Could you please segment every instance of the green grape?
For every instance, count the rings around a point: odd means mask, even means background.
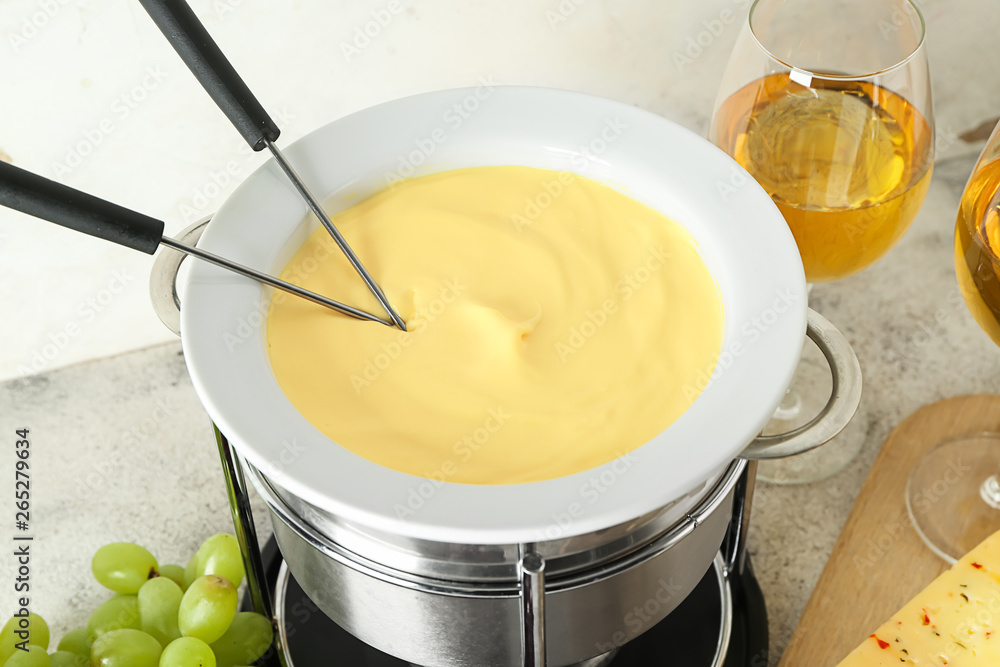
[[[183,595],[181,588],[171,579],[164,577],[158,577],[145,583],[140,590],[137,597],[142,630],[156,639],[163,647],[181,636],[177,621],[179,608]]]
[[[182,635],[196,637],[207,643],[214,642],[222,636],[232,621],[236,611],[238,599],[237,591],[232,582],[225,578],[214,575],[205,575],[194,580],[183,596],[178,613],[178,622]]]
[[[29,645],[39,646],[47,650],[50,639],[49,628],[43,618],[31,612],[26,618],[16,616],[11,618],[0,630],[0,666],[17,650],[15,645],[26,640]]]
[[[140,614],[136,595],[115,595],[95,609],[88,620],[87,629],[88,637],[92,642],[105,633],[121,629],[141,630]]]
[[[216,534],[209,538],[203,543],[194,557],[195,569],[195,576],[215,575],[227,578],[238,588],[244,576],[244,571],[242,555],[238,542],[234,536],[227,534]]]
[[[110,590],[125,594],[136,594],[141,586],[149,579],[157,576],[158,566],[155,558],[147,549],[132,543],[113,543],[100,547],[92,559],[91,569],[97,581]]]
[[[159,667],[216,667],[216,658],[210,646],[198,638],[190,637],[182,637],[171,642],[164,650],[160,658]]]
[[[184,586],[181,587],[186,591],[193,581],[202,575],[198,575],[198,554],[196,553],[188,562],[185,568],[184,579]]]
[[[176,583],[183,591],[186,587],[185,574],[185,568],[175,564],[160,565],[159,572],[161,577],[165,577],[170,579]]]
[[[89,658],[92,642],[85,627],[81,627],[68,632],[59,640],[56,651],[76,653],[85,656]]]
[[[236,614],[230,626],[222,637],[213,643],[211,647],[218,661],[218,667],[236,667],[253,663],[261,657],[270,648],[273,638],[273,629],[269,620],[261,614],[250,612],[242,612]]]
[[[158,667],[159,658],[162,650],[160,644],[151,636],[136,629],[120,629],[108,632],[97,638],[93,645],[90,660],[90,667]]]
[[[50,658],[46,651],[46,649],[36,645],[29,645],[26,651],[15,649],[14,653],[3,663],[4,667],[50,667]]]
[[[51,663],[51,667],[89,667],[89,657],[77,653],[64,651],[58,651],[50,654]]]

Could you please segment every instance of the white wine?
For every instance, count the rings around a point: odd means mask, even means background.
[[[986,164],[976,171],[967,186],[959,208],[955,234],[955,266],[959,285],[967,305],[978,323],[995,342],[1000,346],[1000,159]]]
[[[900,239],[914,219],[929,186],[932,167],[932,131],[923,116],[905,98],[866,81],[813,80],[811,87],[802,86],[785,74],[774,74],[749,84],[721,103],[712,125],[711,139],[745,167],[774,199],[795,237],[809,282],[827,282],[855,273],[875,262]]]

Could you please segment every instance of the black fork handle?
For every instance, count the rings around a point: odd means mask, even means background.
[[[61,184],[0,160],[0,205],[49,221],[64,227],[150,254],[155,252],[163,236],[164,222]]]
[[[185,0],[138,0],[178,54],[215,102],[245,139],[254,151],[261,151],[266,145],[266,141],[274,142],[279,137],[280,130],[244,82]]]

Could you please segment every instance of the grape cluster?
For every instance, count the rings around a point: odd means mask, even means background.
[[[41,617],[32,613],[27,620],[12,617],[0,631],[0,665],[7,667],[238,667],[252,664],[268,650],[273,640],[272,626],[265,616],[249,612],[237,613],[238,588],[244,576],[243,562],[236,538],[222,533],[207,539],[184,569],[178,565],[159,565],[151,552],[133,543],[115,543],[102,546],[92,558],[92,571],[98,582],[115,593],[93,611],[86,626],[69,631],[58,643],[56,652],[47,653],[50,641],[49,627]],[[26,623],[29,640],[26,652],[16,646],[22,639]]]

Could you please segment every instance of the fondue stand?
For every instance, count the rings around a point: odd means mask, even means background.
[[[445,530],[420,537],[366,522],[362,509],[389,490],[345,484],[360,461],[342,456],[326,437],[312,442],[320,451],[311,465],[341,473],[335,496],[314,505],[302,495],[276,484],[275,471],[264,472],[239,454],[219,428],[215,428],[237,535],[244,558],[252,607],[276,622],[280,661],[291,664],[284,614],[288,574],[278,575],[279,606],[273,603],[249,501],[248,478],[268,504],[276,537],[289,570],[315,605],[346,631],[383,652],[426,667],[496,666],[557,667],[610,665],[622,645],[625,653],[680,606],[714,563],[724,590],[747,572],[745,544],[757,459],[790,456],[825,444],[849,422],[861,399],[860,367],[847,341],[828,321],[809,310],[806,333],[823,352],[832,369],[833,390],[826,408],[807,425],[780,436],[758,436],[748,446],[739,435],[740,454],[723,469],[689,458],[687,466],[703,465],[694,488],[675,488],[664,498],[657,489],[662,465],[679,465],[673,458],[633,472],[645,491],[610,523],[575,526],[581,533],[533,542],[509,535],[535,535],[539,524],[481,532],[468,511],[450,517]],[[0,203],[130,247],[156,248],[163,222],[135,226],[136,214],[6,164],[0,171]],[[287,409],[267,365],[261,331],[255,342],[222,359],[213,347],[223,336],[186,336],[185,353],[192,368],[216,368],[208,375],[192,372],[198,388],[215,373],[243,421],[235,426],[241,446],[277,441],[265,410],[245,410],[232,390],[248,372],[266,382],[243,396],[276,411]],[[150,281],[157,312],[170,328],[179,333],[180,305],[175,281],[184,254],[162,252]],[[236,301],[204,289],[185,293],[185,329],[232,320],[206,315],[205,308],[240,307]],[[546,503],[545,494],[564,483],[552,480],[521,487],[506,501],[516,503],[541,492],[531,503]],[[258,171],[242,196],[277,203],[267,188],[268,172]],[[726,604],[714,667],[724,658],[732,609]],[[799,346],[801,329],[790,315],[779,347]],[[643,609],[648,602],[658,603],[637,631],[629,627],[628,609]],[[177,246],[195,248],[207,221],[181,232]],[[468,507],[487,508],[481,503],[498,489],[474,487]],[[660,435],[679,444],[688,442],[683,430],[672,428]],[[471,492],[462,485],[445,485],[453,500]],[[553,92],[509,92],[513,106],[521,96],[551,96]],[[777,370],[768,380],[772,396],[785,374]],[[688,412],[707,411],[713,402],[699,399]],[[530,506],[514,511],[501,503],[505,516],[519,518]],[[667,599],[660,600],[655,584],[668,581]],[[303,418],[293,410],[276,423],[291,423]],[[244,289],[246,284],[216,283],[221,290]],[[375,467],[384,484],[392,478],[384,468]],[[653,455],[678,449],[659,446],[648,450]],[[329,493],[330,479],[324,474],[318,481]]]
[[[318,506],[281,486],[237,453],[219,427],[215,428],[237,536],[244,558],[252,607],[275,621],[279,639],[279,658],[288,666],[291,661],[283,612],[289,574],[278,575],[279,606],[273,603],[263,558],[254,529],[247,480],[252,482],[271,510],[276,539],[289,566],[318,607],[351,634],[381,650],[426,667],[485,665],[531,667],[610,664],[618,650],[673,612],[695,588],[713,562],[725,586],[747,573],[745,544],[757,459],[795,455],[826,443],[847,424],[861,399],[860,367],[847,341],[828,321],[809,310],[806,333],[823,352],[832,369],[833,390],[826,408],[806,426],[778,436],[758,436],[723,470],[707,471],[702,485],[664,502],[658,495],[642,496],[644,510],[577,534],[537,542],[497,540],[495,533],[484,542],[466,527],[472,541],[418,537],[359,522],[339,509]],[[162,221],[135,232],[134,213],[7,165],[0,172],[0,203],[109,240],[155,247]],[[175,280],[185,254],[164,252],[156,259],[151,280],[155,308],[166,325],[179,334],[180,306]],[[243,349],[256,356],[248,366],[236,355],[224,360],[227,383],[246,372],[268,373],[261,340]],[[653,589],[656,605],[645,625],[627,635],[628,609],[642,609],[656,583],[679,578],[662,602]],[[176,245],[194,248],[207,224],[207,220],[182,232]],[[725,655],[731,608],[726,605],[715,665]],[[381,493],[363,486],[351,502],[362,506]],[[256,398],[274,406],[281,401],[263,392]],[[319,445],[330,455],[339,455],[324,437]],[[492,492],[487,488],[474,491],[480,502]],[[261,188],[246,188],[247,193],[269,197]],[[250,428],[267,429],[266,419]],[[105,220],[121,223],[108,231]],[[250,178],[267,179],[265,171]]]
[[[538,542],[468,544],[417,539],[357,524],[282,489],[234,449],[218,426],[215,430],[237,537],[243,554],[252,608],[276,622],[280,662],[289,667],[292,661],[285,616],[291,571],[302,578],[302,594],[311,594],[317,607],[356,637],[388,653],[427,667],[482,665],[537,667],[598,666],[618,661],[618,647],[628,645],[672,613],[695,588],[710,565],[716,570],[725,601],[713,667],[721,665],[727,651],[732,614],[730,586],[749,574],[745,548],[757,459],[790,456],[825,444],[847,424],[861,399],[860,367],[847,341],[828,321],[809,310],[807,332],[831,364],[833,390],[827,406],[809,424],[779,436],[759,436],[722,472],[713,473],[700,488],[655,510],[591,532]],[[0,172],[0,203],[134,248],[136,237],[154,248],[163,222],[135,231],[136,214],[7,165]],[[177,272],[186,254],[164,252],[155,261],[151,279],[154,306],[167,327],[180,333],[180,301],[176,286]],[[248,477],[263,496],[271,512],[276,537],[290,566],[269,579],[255,530],[249,498]],[[621,611],[652,602],[657,603],[645,626],[626,635]],[[181,232],[177,246],[193,249],[207,226],[207,219]],[[667,599],[661,600],[652,583],[662,581],[669,576]],[[121,223],[110,231],[99,223],[109,220]],[[277,605],[267,583],[275,578]],[[675,573],[681,580],[671,592]]]
[[[297,651],[297,641],[302,641],[302,627],[289,632],[289,624],[295,623],[289,612],[295,605],[310,604],[309,598],[294,582],[273,541],[268,544],[270,555],[262,552],[257,539],[244,473],[248,463],[235,454],[227,439],[216,426],[215,431],[223,466],[236,534],[243,552],[252,609],[273,619],[277,630],[277,657],[284,667],[302,666],[333,652],[341,653],[345,645],[364,646],[326,618],[315,624],[323,628],[312,633],[320,636],[319,646]],[[735,487],[731,518],[723,544],[698,592],[706,596],[719,596],[718,627],[708,626],[709,630],[718,630],[716,641],[706,647],[713,653],[706,666],[749,665],[751,657],[767,655],[767,636],[766,609],[749,565],[746,543],[757,463],[753,461],[743,465]],[[521,633],[521,666],[526,667],[546,667],[546,582],[544,557],[524,545],[525,550],[518,563]],[[742,609],[743,614],[756,614],[746,621],[753,624],[757,635],[744,638],[744,660],[737,658],[728,661],[734,613],[733,585],[742,589],[753,587],[756,599],[742,601],[745,607],[754,606],[754,610]],[[572,667],[601,667],[617,665],[620,646],[614,646],[606,653],[577,663]],[[374,654],[387,665],[404,664],[369,647],[362,647],[362,655]],[[673,631],[669,641],[687,641],[684,637]],[[330,640],[330,632],[341,634],[339,643]],[[297,653],[308,656],[297,663],[292,658]],[[280,563],[277,573],[273,573],[275,561]],[[644,656],[636,664],[647,664]],[[650,591],[654,600],[659,591]],[[670,623],[670,616],[660,624]],[[411,667],[434,667],[414,664]],[[663,639],[655,638],[657,646]],[[755,632],[745,629],[745,635]],[[696,649],[704,653],[705,646]]]
[[[578,667],[629,666],[648,666],[667,656],[685,667],[750,665],[753,659],[767,656],[768,630],[764,600],[746,557],[742,550],[736,568],[727,569],[726,560],[730,546],[737,547],[735,535],[727,536],[726,544],[698,586],[672,614],[641,636],[621,647],[609,645],[607,653],[579,663]],[[336,653],[344,663],[357,667],[418,667],[384,654],[358,640],[325,617],[313,616],[304,624],[296,624],[289,610],[314,609],[315,606],[290,574],[273,539],[264,549],[264,560],[268,581],[274,583],[279,641],[285,652],[286,665],[312,665],[322,656]],[[731,525],[735,528],[744,527],[741,519],[745,510],[741,505]],[[525,624],[525,634],[536,632],[537,626]]]
[[[437,577],[400,577],[398,571],[357,554],[371,548],[367,543],[341,545],[329,537],[349,534],[323,517],[276,489],[259,470],[236,452],[220,429],[215,429],[235,529],[245,560],[250,606],[276,622],[277,659],[286,667],[293,667],[296,653],[301,663],[312,664],[313,656],[349,653],[359,665],[417,665],[490,664],[532,667],[575,665],[586,667],[645,664],[647,650],[678,652],[693,630],[671,631],[667,626],[683,624],[687,617],[709,614],[707,626],[718,633],[710,646],[701,646],[706,666],[743,665],[766,655],[766,611],[745,549],[758,459],[786,457],[816,447],[832,438],[849,420],[860,399],[860,370],[848,343],[830,324],[810,310],[807,333],[825,355],[832,369],[833,391],[826,408],[808,424],[787,434],[757,438],[729,468],[697,507],[679,523],[642,542],[635,542],[598,568],[583,572],[567,585],[565,574],[551,579],[543,543],[516,545],[517,591],[505,590],[516,597],[520,651],[516,660],[489,663],[437,656],[433,645],[455,643],[439,635],[440,628],[453,625],[459,635],[464,612],[443,607],[432,611],[442,619],[418,621],[428,625],[428,633],[409,640],[430,648],[425,650],[406,645],[370,646],[352,636],[377,644],[382,630],[373,633],[369,625],[407,625],[387,607],[382,620],[372,621],[373,609],[354,609],[357,599],[374,593],[349,579],[323,575],[318,582],[310,579],[310,566],[301,562],[301,550],[318,550],[355,568],[366,568],[366,575],[395,588],[411,588],[421,594],[476,594],[475,585],[457,581],[475,571],[481,582],[488,582],[483,563],[465,563],[467,570],[449,570],[456,582]],[[584,586],[614,570],[639,569],[712,525],[718,525],[722,539],[710,566],[694,593],[667,591],[671,609],[637,636],[611,635],[603,653],[573,663],[551,662],[552,626],[566,610],[553,606],[564,589]],[[155,260],[150,286],[154,308],[166,327],[180,334],[180,303],[175,280],[185,255],[164,252]],[[263,551],[257,539],[249,497],[248,476],[270,508],[276,536],[297,576],[306,576],[307,586],[300,586],[272,542]],[[178,240],[195,245],[209,222],[206,218],[180,233]],[[289,611],[301,608],[324,611],[297,625]],[[576,615],[598,613],[599,596],[591,609],[576,607],[570,611]],[[657,590],[645,589],[636,600],[657,600]],[[574,637],[574,641],[594,647],[595,635]],[[491,636],[460,638],[456,641],[490,643]],[[387,549],[380,560],[391,567],[394,554]],[[738,634],[741,654],[731,647]],[[421,662],[405,662],[415,655],[425,656]],[[681,558],[673,567],[691,567]],[[707,603],[711,611],[697,614]],[[741,615],[742,627],[733,625]],[[334,620],[325,617],[332,608]]]
[[[646,453],[649,463],[631,473],[636,485],[617,485],[613,504],[549,538],[545,517],[573,483],[572,477],[519,486],[515,497],[507,487],[443,484],[437,502],[414,523],[406,524],[382,501],[412,478],[349,455],[304,423],[275,382],[260,327],[254,327],[238,349],[219,348],[224,326],[240,317],[245,299],[259,300],[241,284],[219,281],[193,266],[182,319],[176,283],[181,257],[161,252],[151,279],[154,303],[163,321],[178,334],[184,321],[185,355],[197,390],[214,421],[237,537],[244,555],[252,607],[276,622],[279,660],[291,666],[295,647],[285,619],[292,578],[307,601],[350,635],[388,655],[422,667],[596,667],[618,661],[671,615],[714,567],[724,601],[713,667],[721,667],[729,646],[732,589],[750,572],[745,549],[757,459],[790,456],[825,444],[849,422],[861,399],[860,367],[847,341],[828,321],[804,307],[804,280],[795,244],[773,203],[760,188],[747,187],[731,200],[699,200],[703,221],[729,219],[736,207],[754,224],[730,231],[734,243],[710,251],[731,275],[754,275],[753,288],[739,287],[730,279],[719,284],[735,321],[750,317],[777,292],[802,305],[768,327],[766,336],[688,410],[682,426],[668,429]],[[437,149],[440,165],[469,166],[468,146],[475,146],[475,165],[494,163],[565,169],[566,151],[596,119],[621,118],[643,140],[622,138],[615,145],[644,176],[659,171],[651,191],[636,177],[634,192],[656,198],[663,195],[662,182],[681,185],[695,173],[698,188],[735,164],[697,138],[624,105],[555,91],[513,89],[494,92],[467,131],[483,133],[469,145],[452,137]],[[312,183],[328,192],[371,192],[383,159],[407,146],[468,91],[443,91],[389,103],[329,125],[289,149]],[[283,156],[272,146],[278,132],[228,63],[182,0],[141,0],[163,32],[255,150],[271,148],[279,168],[338,242],[376,296],[382,295]],[[265,168],[254,173],[219,214],[208,246],[235,247],[254,264],[276,263],[274,249],[294,245],[303,219],[286,201],[286,193]],[[828,405],[810,423],[783,435],[753,438],[761,418],[771,413],[793,370],[804,331],[822,350],[832,369],[833,389]],[[285,567],[270,579],[253,527],[248,480],[266,501]],[[291,471],[270,469],[266,449],[291,433],[315,449]],[[730,425],[691,429],[709,414],[731,409],[725,395],[744,395]],[[690,458],[679,445],[720,438],[722,456]],[[697,156],[704,164],[681,173],[659,155]],[[756,241],[768,249],[769,264],[762,268],[744,248]],[[202,223],[182,232],[177,242],[195,246],[206,226]],[[629,625],[629,609],[644,610],[651,601],[657,604],[635,629]],[[519,139],[545,128],[543,153]],[[364,151],[331,162],[324,156],[359,145]],[[657,473],[665,464],[686,472],[680,476]],[[657,597],[658,583],[667,582],[666,598]],[[381,296],[391,318],[404,327]]]
[[[746,543],[757,463],[753,461],[740,465],[729,526],[719,552],[698,588],[689,596],[688,603],[705,626],[694,631],[709,635],[705,644],[686,648],[679,645],[688,642],[690,629],[681,632],[668,627],[683,622],[686,611],[679,609],[634,641],[634,645],[649,644],[636,649],[637,656],[625,663],[626,655],[619,656],[622,646],[611,646],[608,652],[578,663],[574,667],[595,667],[648,664],[647,652],[668,650],[673,655],[682,650],[693,651],[708,662],[684,662],[691,667],[750,666],[752,658],[767,656],[767,631],[766,608],[749,563]],[[226,437],[216,428],[216,435],[225,473],[234,523],[241,546],[244,550],[252,608],[274,619],[277,630],[278,656],[285,667],[308,665],[319,657],[334,652],[342,656],[347,647],[372,662],[351,662],[352,665],[407,665],[363,644],[326,618],[317,618],[311,622],[316,628],[295,626],[290,611],[298,605],[315,606],[292,578],[273,540],[262,553],[257,542],[243,471],[248,464],[235,455]],[[526,551],[518,561],[521,632],[521,666],[542,667],[546,666],[545,579],[545,559],[536,552]],[[740,654],[730,644],[736,614],[744,615]],[[658,599],[659,591],[649,591],[650,600]]]

